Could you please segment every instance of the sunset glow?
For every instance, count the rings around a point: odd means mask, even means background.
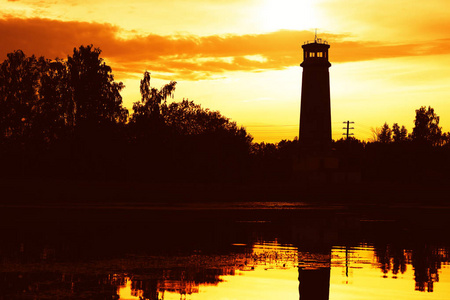
[[[445,0],[435,0],[414,3],[403,1],[370,1],[314,0],[216,1],[201,0],[191,1],[85,1],[81,4],[70,0],[44,4],[26,0],[14,1],[0,0],[0,34],[1,38],[0,57],[3,61],[8,53],[20,48],[28,55],[44,56],[50,59],[67,57],[76,46],[92,44],[102,50],[102,56],[112,68],[116,80],[124,82],[126,87],[122,92],[125,105],[130,111],[134,102],[140,99],[139,82],[145,69],[152,73],[152,85],[158,88],[172,79],[178,82],[174,102],[187,98],[221,113],[247,128],[257,141],[276,142],[282,139],[293,139],[298,133],[301,79],[302,43],[314,39],[314,30],[330,43],[330,68],[333,139],[342,137],[342,121],[355,121],[355,137],[362,139],[371,138],[371,128],[379,127],[386,122],[391,125],[395,122],[405,126],[410,133],[413,126],[414,111],[421,106],[432,106],[440,117],[443,131],[450,131],[450,91],[448,87],[450,71],[449,3]]]
[[[321,27],[323,25],[317,13],[316,2],[319,1],[303,0],[299,1],[291,0],[265,0],[261,6],[262,7],[261,26],[265,31],[276,31],[282,29],[289,29],[293,30],[313,28]]]

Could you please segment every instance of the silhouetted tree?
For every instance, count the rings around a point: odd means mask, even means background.
[[[446,132],[448,133],[443,133],[442,137],[443,143],[443,145],[450,146],[450,132]]]
[[[37,59],[33,56],[29,57],[19,50],[7,55],[7,59],[0,65],[0,139],[3,145],[2,155],[4,170],[11,175],[18,172],[24,175],[34,168],[36,172],[41,173],[49,169],[48,165],[42,166],[40,160],[45,160],[46,156],[51,157],[49,150],[53,143],[65,135],[66,127],[66,119],[69,113],[65,104],[70,97],[68,86],[66,64],[59,60],[51,61],[41,57]]]
[[[73,122],[76,127],[82,123],[91,124],[87,126],[109,123],[110,124],[123,123],[127,120],[128,112],[122,105],[122,99],[120,92],[124,86],[121,82],[114,82],[111,68],[100,57],[101,50],[90,45],[86,46],[80,46],[78,49],[74,48],[73,55],[68,57],[68,69],[70,76],[70,87],[73,93],[70,105],[71,105],[74,117]]]
[[[166,101],[168,97],[173,96],[177,82],[173,81],[165,85],[159,90],[150,86],[151,77],[149,72],[145,71],[144,76],[140,83],[141,100],[133,104],[133,113],[130,122],[132,132],[132,136],[139,139],[152,137],[154,139],[158,134],[160,139],[166,133],[164,129],[166,129],[165,123],[163,115],[163,111],[167,110],[167,105]]]
[[[151,77],[149,72],[145,70],[144,74],[144,78],[141,80],[140,85],[141,101],[133,103],[133,108],[134,112],[132,116],[132,121],[137,122],[142,122],[150,120],[155,121],[153,122],[161,121],[161,115],[164,109],[167,105],[165,100],[169,97],[172,96],[176,86],[176,82],[172,81],[164,86],[159,90],[150,86],[150,81]]]
[[[129,128],[130,135],[134,141],[134,152],[139,151],[145,154],[145,158],[141,157],[134,163],[137,167],[140,178],[150,177],[158,181],[168,177],[194,181],[203,180],[221,180],[226,178],[239,177],[242,173],[242,167],[246,165],[248,158],[252,137],[247,134],[246,130],[222,115],[218,112],[205,109],[191,101],[185,100],[178,102],[167,103],[167,98],[172,96],[177,82],[172,81],[164,86],[159,90],[150,86],[150,73],[146,71],[140,85],[141,101],[134,103],[133,108],[134,112],[131,118]]]
[[[194,103],[193,101],[184,100],[180,102],[173,102],[164,109],[163,114],[166,126],[167,125],[178,134],[183,135],[217,134],[218,134],[231,136],[242,143],[249,148],[253,138],[247,133],[244,127],[240,127],[234,122],[220,114],[220,112],[202,108],[200,105]]]
[[[252,138],[243,127],[239,127],[236,123],[223,116],[218,112],[205,109],[192,101],[184,100],[180,102],[174,102],[167,106],[163,113],[165,123],[172,135],[172,140],[179,142],[172,149],[177,162],[187,170],[192,178],[202,178],[207,181],[213,180],[240,181],[247,168]]]
[[[416,110],[416,116],[414,122],[415,126],[413,129],[411,136],[412,140],[421,144],[429,144],[435,146],[443,145],[444,137],[442,133],[442,129],[439,125],[439,121],[440,119],[434,111],[434,109],[429,106],[428,109],[424,106]]]
[[[71,93],[68,73],[67,70],[67,65],[64,61],[57,59],[53,61],[40,57],[38,62],[40,66],[40,84],[38,94],[38,105],[37,107],[38,113],[34,122],[35,136],[40,136],[40,139],[44,140],[49,143],[62,138],[66,135],[73,119],[73,112],[70,106]]]
[[[350,149],[357,149],[362,150],[366,143],[354,137],[349,136],[347,140],[347,138],[340,138],[339,140],[335,141],[333,139],[333,147],[337,150],[347,151]]]
[[[252,154],[256,156],[263,157],[271,157],[269,156],[275,157],[276,155],[277,149],[277,145],[273,143],[269,143],[262,142],[258,143],[253,143],[251,149]]]
[[[395,142],[403,142],[407,140],[407,129],[403,125],[400,129],[400,125],[399,127],[398,123],[394,123],[392,128],[393,140]]]
[[[280,157],[283,159],[288,160],[292,160],[294,156],[297,156],[299,152],[299,146],[298,137],[295,137],[292,141],[290,140],[282,140],[277,144],[277,148],[280,153]]]
[[[0,81],[0,123],[1,137],[13,141],[21,143],[26,139],[31,137],[32,127],[35,118],[38,113],[38,89],[40,73],[38,62],[34,56],[28,57],[20,50],[7,54],[7,59],[1,64]]]
[[[294,161],[298,160],[299,144],[297,137],[293,141],[289,140],[282,140],[277,143],[266,143],[262,142],[258,143],[253,143],[251,147],[252,171],[252,180],[259,182],[285,182],[291,178],[292,174]]]
[[[391,138],[392,132],[388,124],[385,121],[385,123],[381,128],[380,132],[376,140],[382,143],[387,143],[391,142]]]

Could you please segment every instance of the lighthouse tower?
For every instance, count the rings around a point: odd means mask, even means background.
[[[303,69],[302,79],[301,102],[299,139],[302,151],[315,155],[323,155],[330,151],[331,147],[331,116],[330,99],[329,68],[331,65],[328,59],[328,50],[330,47],[327,42],[319,39],[316,34],[314,42],[307,42],[302,46],[303,50],[303,61],[300,65]]]

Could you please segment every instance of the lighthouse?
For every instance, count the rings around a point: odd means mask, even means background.
[[[299,139],[302,152],[314,155],[326,155],[331,149],[332,136],[331,131],[330,83],[329,76],[329,69],[330,65],[328,51],[330,47],[327,42],[317,37],[317,34],[313,42],[306,42],[302,45],[303,51],[303,61],[300,65],[303,69],[301,95],[300,122]]]

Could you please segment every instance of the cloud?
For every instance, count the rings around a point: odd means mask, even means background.
[[[98,42],[102,43],[106,42],[110,43],[114,40],[119,28],[108,24],[104,24],[81,22],[65,22],[54,20],[34,18],[32,19],[8,18],[4,19],[0,19],[0,35],[2,42],[0,45],[0,57],[6,57],[6,54],[15,50],[20,49],[28,55],[34,54],[38,56],[44,56],[52,59],[58,57],[62,58],[71,53],[74,47]]]
[[[64,58],[71,54],[74,47],[91,44],[103,50],[103,56],[112,67],[115,74],[120,73],[141,73],[146,70],[180,80],[198,79],[222,76],[228,72],[237,71],[258,72],[268,70],[279,70],[298,65],[302,59],[302,43],[311,37],[311,32],[307,31],[284,30],[262,34],[197,36],[193,35],[179,35],[165,36],[153,34],[145,35],[133,35],[123,39],[124,33],[120,27],[105,23],[95,23],[71,21],[63,21],[35,18],[29,19],[5,18],[0,20],[0,36],[2,40],[0,47],[0,57],[6,58],[6,54],[20,48],[28,55],[34,54],[52,59],[57,57]],[[442,39],[413,44],[392,44],[369,41],[351,41],[345,34],[325,34],[331,46],[330,57],[331,63],[337,63],[409,56],[444,54],[450,53],[450,39]]]
[[[418,1],[398,0],[394,1],[382,0],[367,0],[363,1],[357,0],[324,0],[318,5],[327,23],[326,27],[341,31],[351,32],[356,35],[361,36],[370,37],[377,40],[381,39],[395,41],[419,41],[422,39],[435,39],[448,37],[449,27],[449,16],[450,2],[447,0],[436,0]]]

